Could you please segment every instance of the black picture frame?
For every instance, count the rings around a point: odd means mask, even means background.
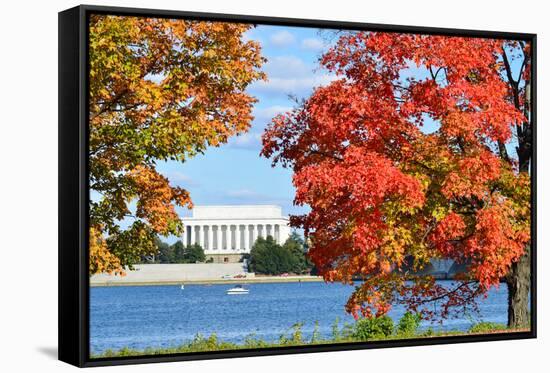
[[[59,13],[58,55],[59,59],[59,108],[59,244],[58,249],[59,275],[59,333],[59,360],[81,367],[226,358],[380,348],[521,339],[536,338],[537,330],[536,251],[536,164],[537,117],[536,84],[537,63],[536,54],[536,34],[376,24],[320,20],[284,18],[147,9],[81,5]],[[88,120],[88,61],[87,57],[88,29],[88,18],[92,14],[104,14],[234,22],[259,24],[408,33],[413,33],[523,40],[530,42],[532,46],[532,87],[531,91],[533,131],[531,192],[531,230],[532,244],[531,267],[531,330],[527,332],[458,336],[361,343],[343,343],[311,346],[274,348],[131,357],[90,359],[89,354],[89,288],[88,265],[88,138],[87,126]]]

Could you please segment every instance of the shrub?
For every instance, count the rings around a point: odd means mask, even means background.
[[[469,330],[470,333],[484,333],[494,331],[503,330],[507,328],[506,325],[500,323],[488,322],[479,322],[481,323],[474,324]]]
[[[423,331],[419,336],[422,337],[431,337],[435,335],[435,333],[432,327],[429,327],[429,328]]]
[[[380,316],[382,317],[370,318],[364,318],[357,321],[354,328],[352,336],[354,339],[363,341],[371,339],[375,339],[384,338],[390,336],[393,332],[394,327],[393,320],[388,316]]]
[[[403,316],[399,321],[396,330],[397,334],[401,336],[405,336],[409,337],[415,335],[420,325],[422,319],[420,314],[414,314],[410,312],[406,312]]]
[[[279,275],[285,273],[305,273],[309,272],[310,264],[306,257],[303,245],[303,241],[297,234],[293,234],[282,247],[275,241],[272,236],[262,237],[258,237],[253,246],[250,253],[250,259],[248,262],[249,271],[260,274],[273,275]]]

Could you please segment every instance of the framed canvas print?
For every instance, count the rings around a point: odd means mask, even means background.
[[[122,8],[80,6],[59,13],[59,358],[80,367],[121,364],[530,338],[536,337],[535,147],[536,143],[536,35],[527,34]]]

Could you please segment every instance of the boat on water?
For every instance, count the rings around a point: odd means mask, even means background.
[[[181,284],[180,289],[182,290],[186,289],[185,288],[184,284]]]
[[[241,295],[247,294],[249,293],[249,289],[245,288],[241,285],[236,285],[236,286],[227,290],[226,293],[229,295]]]

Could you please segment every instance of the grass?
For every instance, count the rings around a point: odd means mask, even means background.
[[[423,330],[418,330],[420,319],[407,313],[394,327],[390,318],[381,318],[370,321],[361,320],[353,324],[345,324],[340,330],[337,319],[333,324],[331,338],[324,339],[320,336],[318,323],[316,323],[312,335],[306,338],[302,332],[303,323],[295,324],[275,342],[265,341],[257,338],[253,335],[248,336],[241,344],[220,340],[215,333],[207,337],[197,334],[193,340],[176,347],[166,348],[147,348],[143,350],[124,348],[117,350],[107,350],[100,354],[92,354],[91,358],[112,358],[149,355],[160,355],[250,349],[275,348],[290,346],[300,346],[342,343],[367,342],[389,340],[400,340],[416,338],[433,338],[449,336],[458,336],[528,331],[530,329],[509,329],[503,324],[484,322],[476,323],[467,331],[435,331],[431,329]]]

